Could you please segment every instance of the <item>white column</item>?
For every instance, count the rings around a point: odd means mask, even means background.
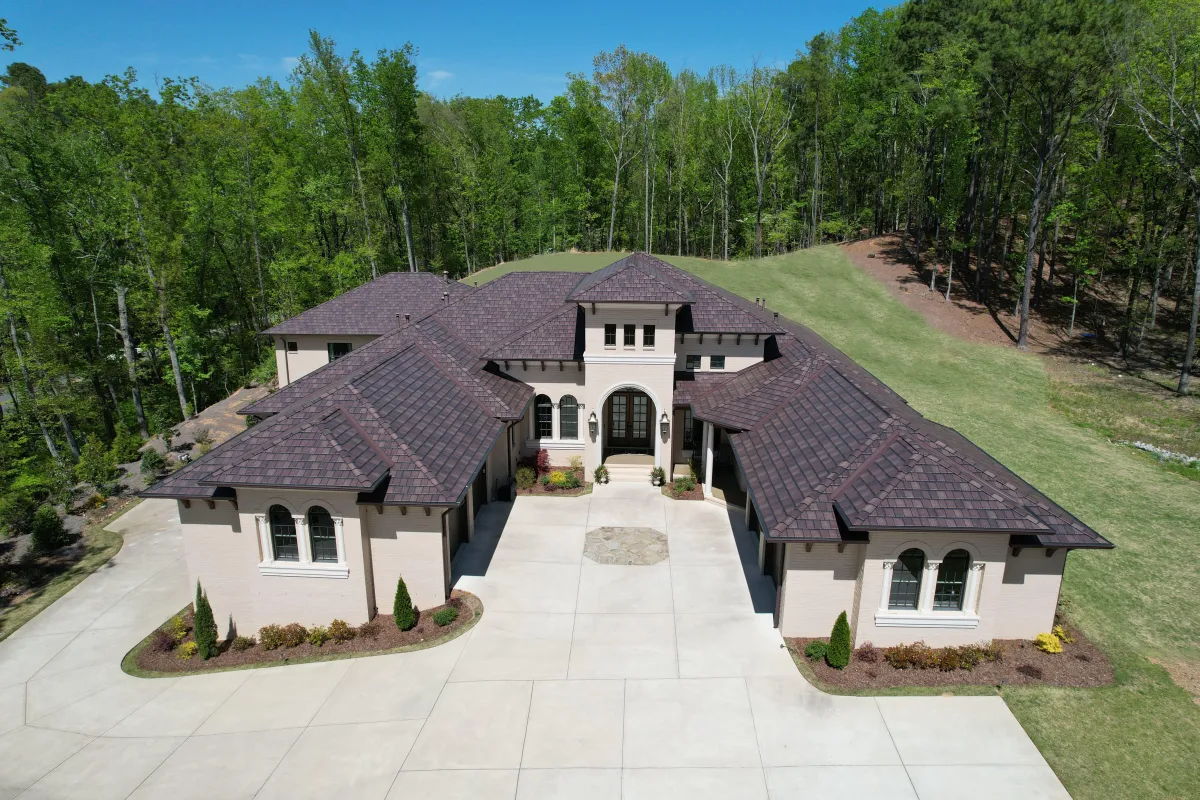
[[[333,518],[335,534],[335,542],[337,553],[338,564],[343,565],[347,562],[344,543],[343,530],[343,517]]]
[[[925,613],[932,611],[937,578],[937,572],[941,562],[939,561],[928,561],[925,566],[925,572],[920,589],[920,594],[918,606],[918,612]]]
[[[892,578],[892,574],[895,562],[885,561],[882,564],[882,576],[883,576],[880,600],[878,611],[882,613],[888,610]]]
[[[984,573],[985,563],[972,561],[967,574],[964,590],[964,598],[963,609],[964,613],[972,614],[976,613],[979,595]]]
[[[301,564],[311,563],[311,558],[310,545],[307,534],[307,527],[305,523],[305,517],[301,516],[293,516],[295,526],[298,551],[298,559]]]
[[[703,431],[704,441],[705,463],[705,468],[704,497],[712,497],[713,465],[714,458],[713,449],[713,441],[714,435],[712,423],[705,422]]]
[[[273,550],[270,539],[269,528],[265,514],[257,514],[254,516],[258,533],[263,564],[270,564],[273,560]]]
[[[552,434],[551,438],[556,441],[561,439],[561,424],[559,403],[555,402],[552,402]]]

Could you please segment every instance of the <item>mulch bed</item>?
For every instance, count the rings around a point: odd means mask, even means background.
[[[805,647],[813,638],[785,638],[793,658],[804,663],[820,682],[836,688],[850,690],[866,690],[899,687],[933,687],[967,685],[986,686],[1021,686],[1044,685],[1075,687],[1098,687],[1113,683],[1113,669],[1107,658],[1077,630],[1069,626],[1063,626],[1074,639],[1072,644],[1064,644],[1062,654],[1043,653],[1029,640],[996,640],[1003,654],[997,662],[981,662],[970,671],[959,669],[947,672],[936,669],[895,669],[883,659],[883,648],[879,648],[879,660],[869,664],[853,656],[850,663],[844,670],[833,669],[823,660],[813,661],[804,656]]]
[[[206,661],[194,656],[189,659],[180,658],[175,651],[161,651],[154,646],[155,631],[126,657],[126,664],[141,672],[158,673],[190,673],[216,671],[252,665],[274,666],[291,662],[326,660],[341,655],[382,653],[403,648],[414,649],[433,646],[454,637],[464,628],[472,625],[483,609],[481,601],[471,593],[455,589],[449,602],[439,607],[420,611],[417,626],[407,631],[399,631],[391,614],[378,614],[372,619],[378,632],[374,637],[359,635],[346,642],[328,641],[319,647],[306,642],[296,647],[281,647],[267,651],[259,643],[241,652],[232,650],[228,641],[220,643],[220,654]],[[449,606],[457,608],[459,612],[455,621],[442,628],[433,621],[434,612]],[[182,614],[189,633],[182,642],[193,641],[192,630],[193,610],[190,604]]]
[[[682,500],[700,501],[704,500],[703,489],[702,485],[696,484],[691,490],[683,492],[676,492],[671,484],[669,483],[662,487],[662,493],[671,499]]]
[[[517,487],[518,496],[533,495],[547,495],[571,497],[589,493],[592,489],[591,484],[584,481],[583,468],[573,470],[581,485],[574,489],[560,489],[547,484],[542,484],[540,475],[532,488],[527,489]],[[552,471],[572,472],[572,470],[553,468]]]

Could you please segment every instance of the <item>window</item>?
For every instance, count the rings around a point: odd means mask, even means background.
[[[964,606],[964,591],[967,573],[970,565],[970,555],[964,550],[958,549],[951,552],[944,557],[938,569],[933,605],[933,609],[948,610],[962,610]]]
[[[551,401],[546,395],[538,395],[535,400],[535,438],[540,439],[549,439],[553,437],[553,413]]]
[[[655,345],[655,325],[643,325],[643,348],[653,348]]]
[[[279,505],[272,505],[268,513],[274,561],[299,561],[299,554],[295,522],[289,510]]]
[[[683,448],[689,449],[694,447],[694,425],[695,423],[691,407],[686,407],[683,413]]]
[[[692,371],[699,370],[701,367],[701,355],[687,355],[685,362],[685,370]]]
[[[623,343],[625,347],[635,347],[636,331],[636,325],[630,324],[625,324],[623,327]]]
[[[922,575],[924,568],[925,556],[922,550],[913,548],[903,552],[893,566],[888,608],[894,610],[916,610],[918,606]]]
[[[615,347],[616,341],[616,324],[604,324],[604,345],[607,347]]]
[[[644,439],[648,438],[648,398],[644,395],[634,395],[632,398],[633,406],[632,429],[632,438],[637,439]]]
[[[314,506],[308,510],[308,523],[311,545],[312,561],[317,562],[338,562],[338,557],[334,521],[329,513],[324,507]]]
[[[725,370],[725,356],[723,355],[717,356],[715,355],[710,357],[710,368],[713,370]]]
[[[350,353],[353,346],[349,343],[343,343],[331,342],[327,344],[329,361],[331,362]]]
[[[573,440],[578,438],[578,405],[576,399],[569,394],[560,398],[560,438],[566,440]]]
[[[286,341],[286,349],[288,353],[298,353],[298,343],[294,341]]]

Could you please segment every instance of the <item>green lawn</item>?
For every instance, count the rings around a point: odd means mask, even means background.
[[[850,263],[833,246],[777,257],[733,263],[667,258],[706,279],[749,298],[765,295],[771,308],[809,326],[874,373],[930,418],[955,428],[1118,545],[1115,551],[1071,553],[1061,601],[1068,616],[1108,653],[1116,668],[1117,684],[1103,689],[1002,689],[1006,701],[1075,798],[1183,798],[1200,794],[1200,707],[1153,662],[1200,664],[1200,484],[1169,472],[1131,449],[1114,445],[1093,429],[1082,427],[1052,408],[1049,382],[1042,359],[1010,349],[965,343],[935,330]],[[512,270],[595,269],[617,259],[621,254],[561,254],[514,262],[477,274],[481,283]]]

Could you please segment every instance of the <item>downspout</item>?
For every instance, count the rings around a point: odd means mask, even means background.
[[[450,600],[451,590],[451,576],[449,542],[449,509],[443,511],[441,516],[443,561],[444,585],[444,596],[446,601]]]
[[[282,346],[284,356],[285,378],[289,386],[291,382],[290,377],[290,369],[289,354],[287,348],[286,338],[281,336],[279,340]]]

